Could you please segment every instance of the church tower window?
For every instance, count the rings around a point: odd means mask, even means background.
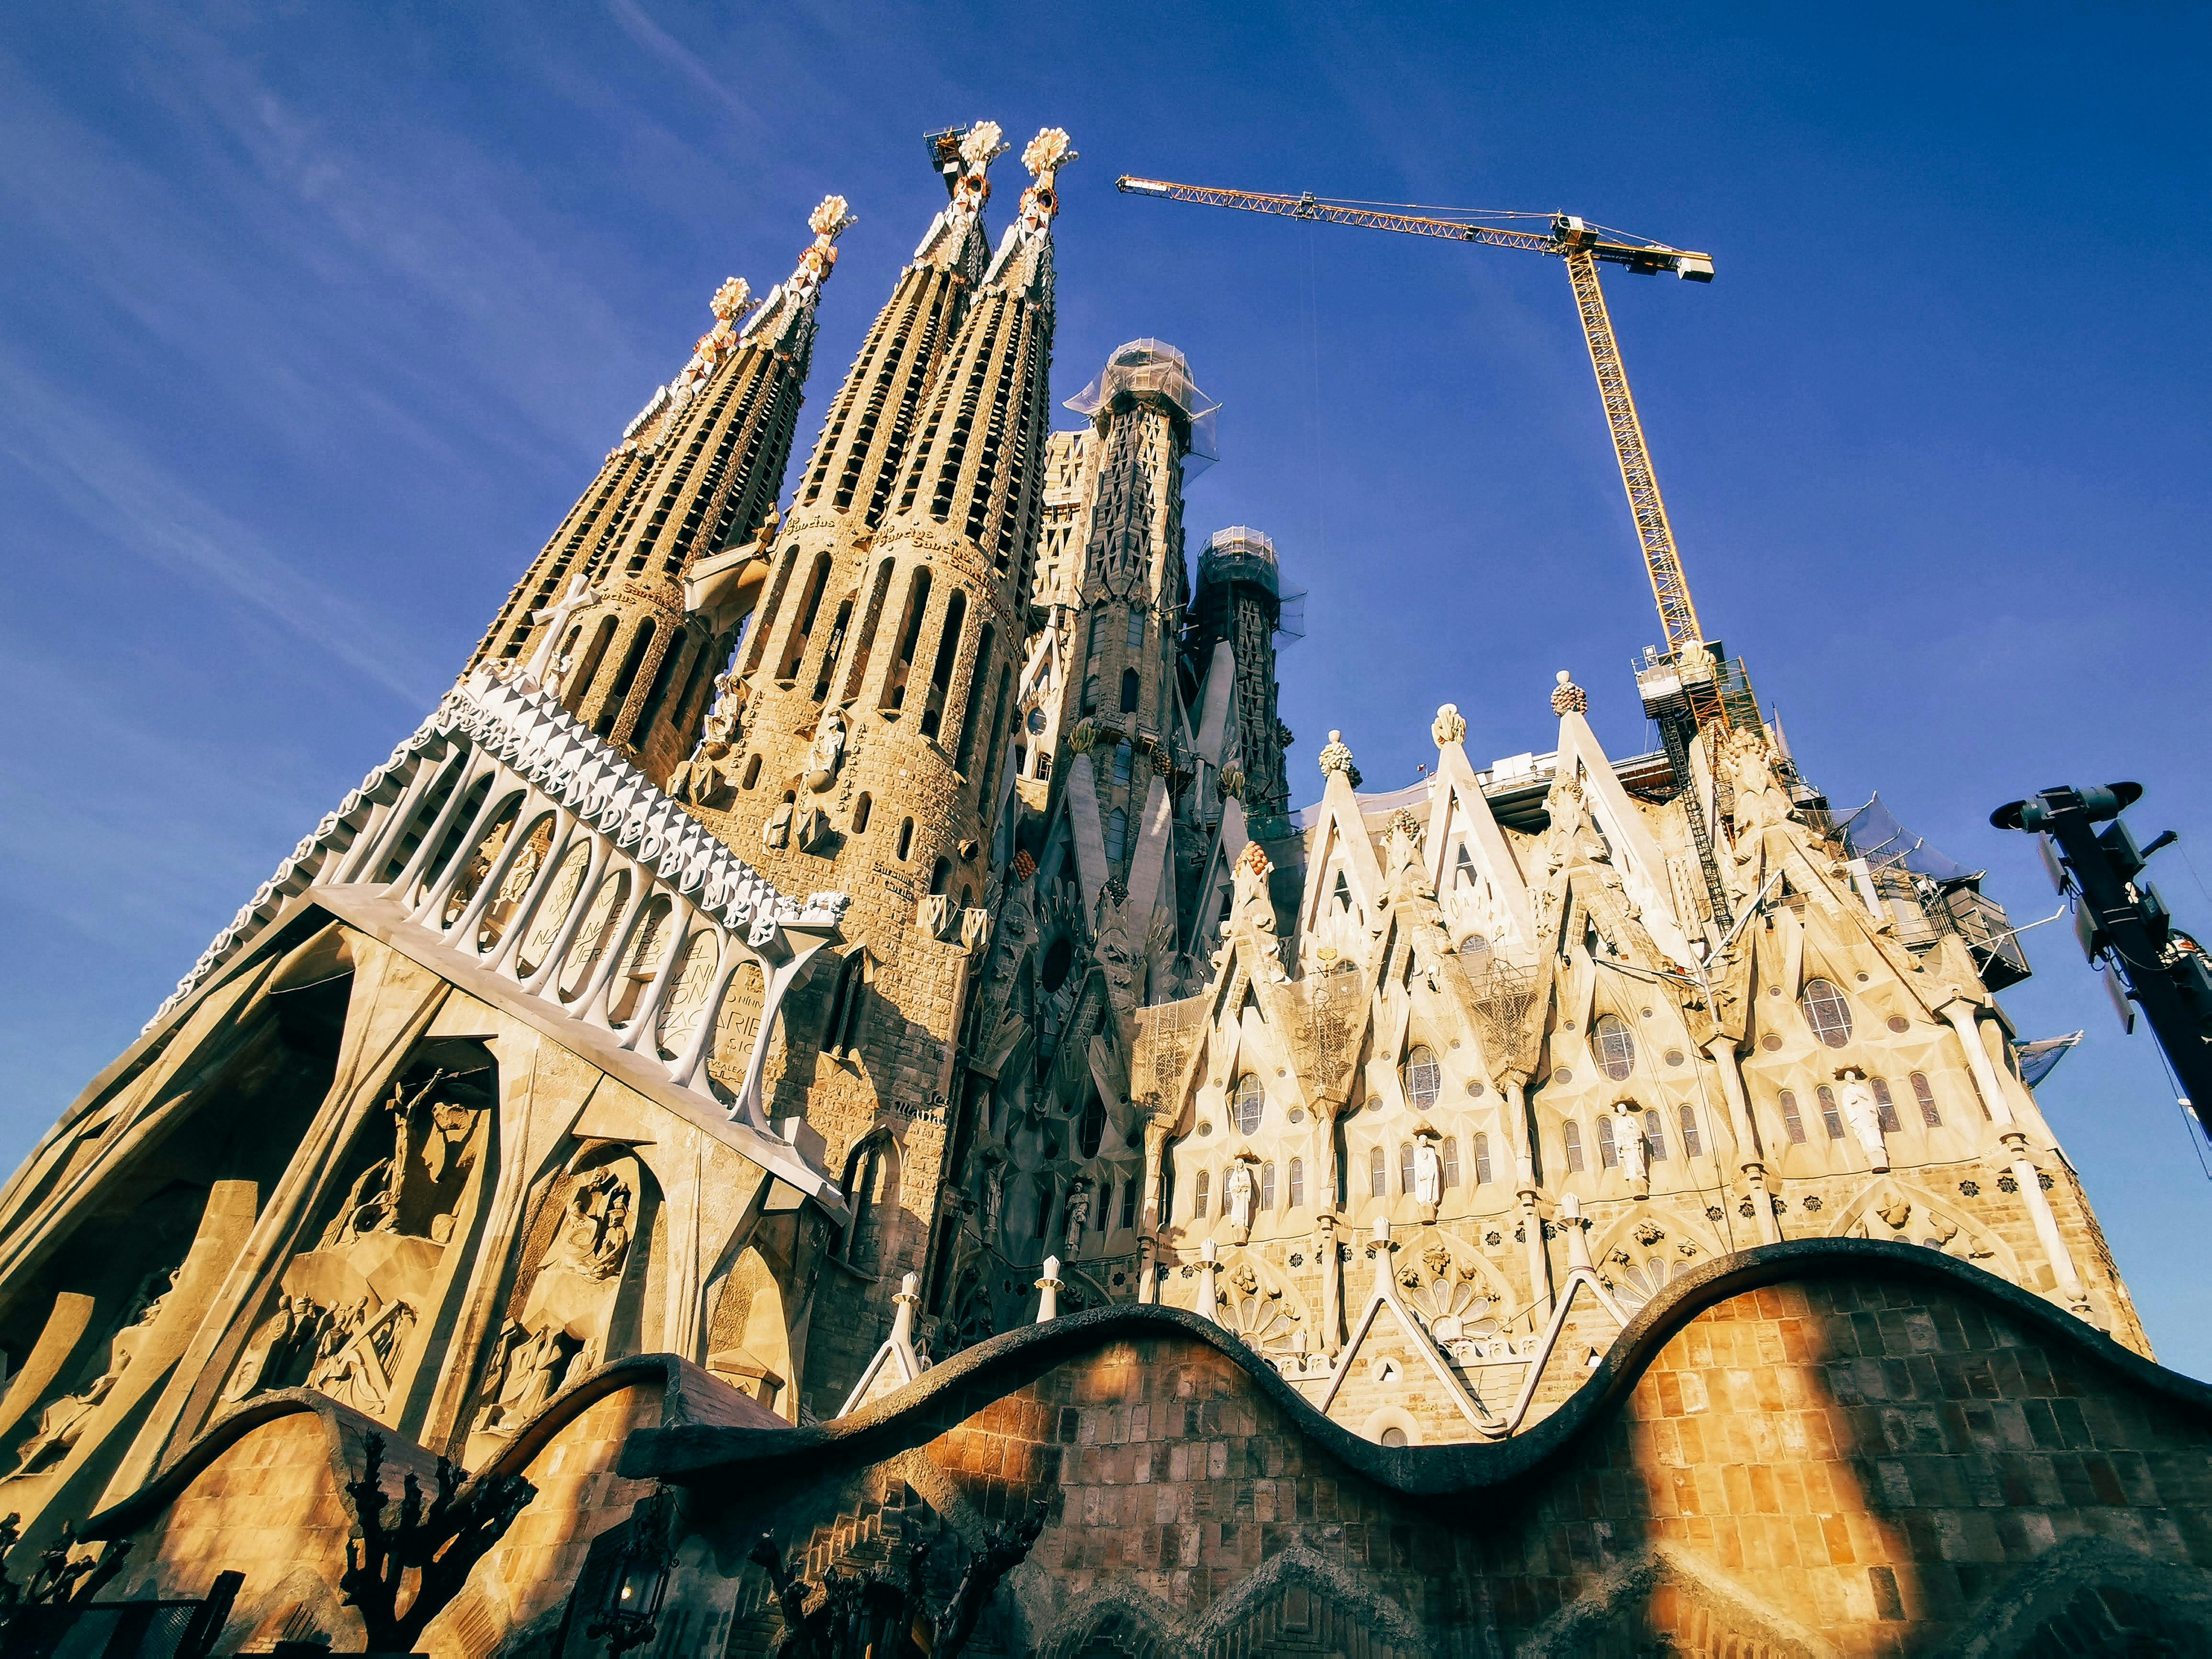
[[[1293,1210],[1302,1207],[1304,1201],[1303,1159],[1293,1157],[1289,1162],[1287,1174],[1287,1208]]]
[[[1942,1118],[1929,1081],[1923,1074],[1916,1072],[1911,1074],[1910,1081],[1926,1125],[1930,1127],[1942,1127]]]
[[[1133,606],[1129,611],[1127,647],[1131,651],[1139,650],[1144,647],[1146,631],[1146,613],[1142,609]]]
[[[909,817],[902,820],[897,835],[895,855],[897,860],[904,862],[910,854],[914,828],[914,820]]]
[[[1815,978],[1806,984],[1800,1003],[1809,1026],[1819,1039],[1831,1048],[1841,1048],[1850,1041],[1853,1028],[1852,1014],[1848,1000],[1835,985],[1823,978]]]
[[[1792,1144],[1801,1145],[1805,1143],[1806,1136],[1797,1102],[1793,1091],[1783,1089],[1778,1094],[1778,1104],[1783,1115],[1788,1139]]]
[[[1370,1196],[1374,1198],[1387,1197],[1384,1152],[1380,1145],[1370,1148],[1369,1161]]]
[[[1264,1086],[1256,1073],[1246,1073],[1237,1082],[1233,1107],[1234,1117],[1239,1133],[1248,1137],[1258,1133],[1263,1119],[1265,1101]]]
[[[1433,1107],[1440,1092],[1441,1071],[1432,1050],[1425,1045],[1417,1045],[1408,1054],[1401,1073],[1401,1078],[1407,1103],[1416,1112],[1425,1112]]]
[[[1119,864],[1126,848],[1127,831],[1127,815],[1121,808],[1115,808],[1107,814],[1103,828],[1105,855],[1109,864]]]
[[[1693,1107],[1686,1102],[1680,1107],[1679,1116],[1684,1158],[1693,1158],[1702,1156],[1702,1145]]]
[[[1576,1121],[1571,1119],[1564,1121],[1562,1127],[1563,1141],[1566,1167],[1569,1173],[1581,1173],[1585,1167],[1579,1127]]]
[[[1120,713],[1133,714],[1138,712],[1141,689],[1141,680],[1135,668],[1125,669],[1121,677],[1120,699]]]
[[[1822,1120],[1829,1139],[1841,1140],[1844,1134],[1844,1128],[1832,1087],[1824,1085],[1816,1088],[1816,1096],[1820,1104]]]
[[[1635,1048],[1633,1036],[1625,1021],[1614,1014],[1604,1014],[1595,1021],[1592,1044],[1597,1064],[1606,1076],[1614,1081],[1625,1081],[1630,1077],[1634,1068]]]
[[[1193,1183],[1193,1219],[1204,1221],[1208,1214],[1210,1178],[1207,1170],[1200,1170],[1194,1174]]]
[[[968,600],[964,591],[956,588],[950,595],[933,667],[925,708],[919,726],[921,736],[934,738],[940,730],[947,693],[959,651]]]
[[[1615,1139],[1614,1120],[1611,1114],[1598,1115],[1596,1126],[1601,1167],[1609,1170],[1618,1167],[1619,1153]]]

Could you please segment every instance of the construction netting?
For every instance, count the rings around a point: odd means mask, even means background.
[[[1877,793],[1860,809],[1833,819],[1832,828],[1843,838],[1852,857],[1864,859],[1872,869],[1901,868],[1939,883],[1972,879],[1979,873],[1956,862],[1911,833],[1890,812]]]
[[[1111,354],[1104,368],[1079,394],[1066,400],[1064,407],[1089,417],[1123,398],[1156,398],[1173,406],[1188,428],[1188,451],[1182,464],[1186,484],[1218,459],[1215,416],[1220,406],[1197,387],[1184,355],[1171,344],[1151,337],[1127,342]]]

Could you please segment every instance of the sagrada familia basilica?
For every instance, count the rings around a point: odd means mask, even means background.
[[[946,191],[793,470],[788,465],[847,204],[825,200],[794,272],[758,302],[732,277],[689,360],[623,433],[439,705],[256,890],[134,1042],[72,1103],[0,1194],[0,1506],[10,1597],[198,1607],[198,1653],[1467,1655],[2201,1652],[2212,1604],[2212,1390],[2158,1367],[2081,1182],[2036,1101],[1997,992],[2027,969],[1973,876],[1887,857],[1816,793],[1735,659],[1713,645],[1483,709],[1421,711],[1435,757],[1412,787],[1369,793],[1344,734],[1301,751],[1278,714],[1276,646],[1293,591],[1267,533],[1188,526],[1183,483],[1210,456],[1212,405],[1182,352],[1147,337],[1114,352],[1054,430],[1054,223],[1067,135],[1039,133],[1011,220],[988,227],[995,125],[931,140]],[[1608,756],[1585,711],[1675,679],[1711,693],[1679,752]]]

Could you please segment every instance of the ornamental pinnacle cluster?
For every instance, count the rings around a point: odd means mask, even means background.
[[[1995,996],[2028,971],[2001,909],[1881,808],[1834,811],[1717,644],[1696,664],[1722,690],[1656,754],[1609,756],[1571,676],[1479,717],[1500,758],[1479,764],[1460,708],[1437,709],[1417,780],[1371,793],[1338,731],[1299,786],[1276,676],[1302,598],[1260,529],[1189,535],[1187,487],[1216,457],[1214,404],[1180,349],[1146,337],[1115,349],[1052,429],[1060,130],[1028,143],[1018,205],[994,231],[991,172],[1010,147],[988,121],[927,139],[945,192],[795,468],[793,441],[848,203],[824,199],[794,271],[758,301],[732,276],[687,362],[629,424],[434,712],[306,837],[0,1193],[0,1540],[42,1619],[88,1618],[67,1596],[189,1605],[199,1653],[411,1649],[436,1655],[1773,1652],[2142,1650],[2204,1622],[2212,1395],[2159,1368],[2082,1188],[2033,1094],[2053,1050],[2022,1041]],[[379,1510],[380,1468],[416,1497]]]

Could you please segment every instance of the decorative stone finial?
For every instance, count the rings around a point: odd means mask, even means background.
[[[1342,742],[1340,731],[1332,730],[1329,733],[1329,739],[1317,757],[1319,766],[1325,775],[1349,773],[1353,766],[1353,753]]]
[[[1551,696],[1551,706],[1555,714],[1564,716],[1568,714],[1586,714],[1588,707],[1588,694],[1572,682],[1570,670],[1558,671],[1556,686]]]
[[[1020,216],[1023,223],[1033,230],[1043,228],[1057,214],[1055,180],[1058,169],[1079,158],[1065,130],[1057,127],[1042,130],[1024,149],[1022,161],[1035,179],[1021,198]]]
[[[857,222],[857,217],[850,213],[847,198],[835,194],[825,197],[808,217],[808,226],[823,241],[833,240]]]
[[[726,279],[710,299],[710,310],[718,319],[727,323],[750,307],[751,303],[750,285],[743,277],[733,276]]]
[[[1270,859],[1259,842],[1248,842],[1237,860],[1238,866],[1262,879],[1271,872],[1273,866]]]
[[[1455,704],[1446,703],[1439,707],[1431,726],[1432,738],[1439,748],[1462,741],[1466,734],[1467,724]]]
[[[960,142],[959,154],[968,173],[979,175],[984,173],[994,160],[1009,148],[1004,139],[1002,128],[996,122],[982,121],[972,125]]]
[[[1036,1323],[1048,1322],[1058,1316],[1058,1295],[1064,1287],[1064,1283],[1060,1277],[1060,1261],[1057,1256],[1047,1255],[1042,1264],[1042,1276],[1034,1285],[1040,1292],[1040,1304]]]

